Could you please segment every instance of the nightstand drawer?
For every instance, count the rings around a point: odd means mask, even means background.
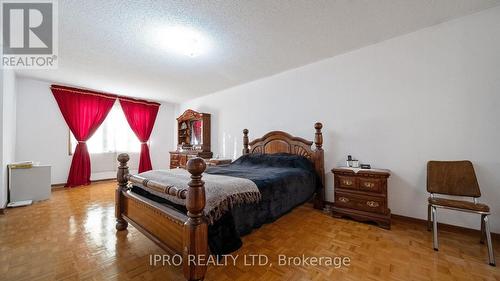
[[[354,189],[358,189],[358,183],[356,178],[355,177],[345,176],[337,176],[338,178],[339,187],[341,188]]]
[[[372,196],[364,196],[355,194],[347,193],[336,192],[335,197],[335,206],[359,210],[384,214],[386,211],[385,198]]]
[[[381,179],[371,178],[365,178],[361,177],[357,179],[359,180],[358,185],[360,190],[372,192],[379,193],[382,191],[382,181]]]

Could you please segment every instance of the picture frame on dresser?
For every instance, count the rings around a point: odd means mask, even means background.
[[[332,211],[332,216],[339,218],[344,217],[348,217],[355,220],[365,222],[373,222],[385,229],[390,229],[391,225],[391,211],[388,206],[388,190],[387,180],[390,176],[390,171],[385,169],[364,169],[345,167],[339,167],[331,170],[334,177],[334,201]]]

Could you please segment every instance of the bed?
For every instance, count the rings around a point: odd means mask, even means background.
[[[279,131],[270,132],[261,137],[250,142],[247,129],[243,130],[243,156],[229,165],[207,168],[204,160],[200,158],[191,159],[186,167],[190,178],[182,187],[180,183],[172,184],[169,180],[160,180],[153,175],[163,175],[160,171],[135,175],[129,174],[127,164],[129,158],[127,154],[120,154],[117,159],[120,163],[117,174],[118,186],[116,190],[116,230],[121,231],[131,224],[170,254],[182,254],[184,274],[187,280],[203,280],[207,265],[191,261],[207,259],[209,254],[228,254],[241,246],[240,235],[245,235],[261,225],[275,220],[297,206],[312,198],[315,208],[323,209],[324,163],[322,128],[322,123],[316,123],[314,142]],[[242,198],[241,204],[225,204],[232,207],[223,212],[213,212],[209,208],[214,202],[213,183],[228,177],[244,182],[253,182],[260,192],[257,202],[251,188]],[[184,205],[177,204],[177,200],[183,200]],[[182,180],[184,175],[171,180]],[[310,171],[315,176],[308,176]],[[316,187],[311,190],[312,184]]]

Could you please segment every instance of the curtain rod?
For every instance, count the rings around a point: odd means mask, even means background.
[[[90,94],[102,96],[111,98],[124,100],[132,102],[145,104],[148,105],[155,105],[160,106],[161,104],[157,102],[149,101],[148,100],[135,98],[108,93],[89,89],[73,87],[60,85],[56,84],[52,84],[50,89],[58,89],[62,90],[75,92],[85,94]]]

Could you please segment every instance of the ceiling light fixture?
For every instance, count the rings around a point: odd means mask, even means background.
[[[154,35],[154,41],[162,48],[172,52],[184,55],[191,57],[196,57],[206,52],[209,46],[209,42],[207,38],[197,31],[191,28],[186,27],[182,26],[175,26],[162,28],[157,29]]]

